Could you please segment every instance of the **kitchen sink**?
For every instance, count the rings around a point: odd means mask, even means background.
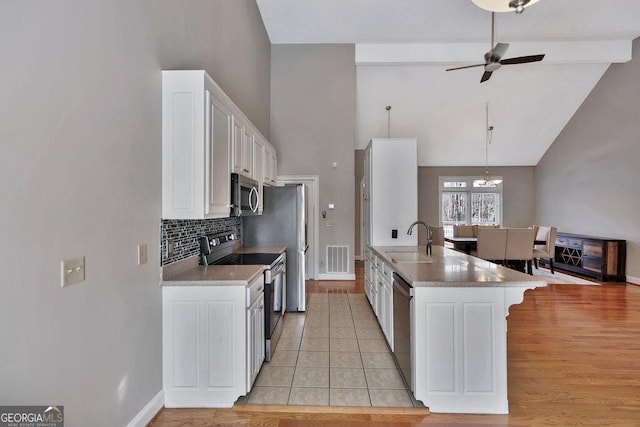
[[[387,253],[394,263],[432,263],[433,259],[432,257],[420,252],[396,252],[394,253]]]

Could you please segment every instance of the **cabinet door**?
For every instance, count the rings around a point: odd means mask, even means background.
[[[205,213],[207,217],[228,217],[230,210],[230,204],[231,196],[230,192],[231,154],[231,148],[233,136],[232,124],[233,120],[232,116],[218,99],[212,97],[207,90],[209,122],[207,152],[207,169],[206,188],[207,200]]]
[[[233,156],[232,164],[233,172],[244,175],[243,170],[243,154],[245,138],[245,125],[234,116],[233,125]]]
[[[165,407],[231,407],[238,397],[247,393],[246,369],[244,355],[246,351],[246,301],[246,292],[244,287],[166,286],[162,288],[163,298],[163,306],[162,310],[163,381]]]
[[[242,173],[246,176],[250,178],[257,179],[254,173],[254,149],[255,139],[254,135],[245,130],[245,136],[243,144],[242,157]]]
[[[274,185],[276,181],[277,173],[277,164],[276,153],[271,148],[266,148],[264,156],[265,156],[264,165],[265,170],[264,172],[265,180],[265,184]]]
[[[265,354],[264,306],[264,295],[261,295],[252,305],[247,311],[247,391],[250,391],[263,363]]]
[[[264,170],[264,164],[265,148],[264,144],[260,141],[256,139],[254,147],[254,179],[256,179],[258,183],[259,200],[258,205],[258,213],[263,213],[263,205],[264,197],[263,186],[265,181]]]

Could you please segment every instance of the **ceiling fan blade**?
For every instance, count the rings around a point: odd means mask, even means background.
[[[487,81],[491,77],[492,73],[491,71],[485,71],[482,76],[480,83]]]
[[[490,56],[491,62],[498,62],[506,52],[510,44],[506,43],[497,43],[495,47],[491,50],[491,54]]]
[[[448,71],[464,69],[476,67],[485,66],[484,62],[483,64],[477,64],[464,66],[452,68],[446,69],[446,71]]]
[[[503,65],[511,65],[515,64],[528,63],[542,61],[545,55],[546,54],[540,54],[538,55],[524,56],[505,59],[498,61]]]

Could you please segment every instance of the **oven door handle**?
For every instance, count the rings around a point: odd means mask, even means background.
[[[284,261],[277,263],[270,271],[272,277],[277,275],[285,271],[286,271],[286,265]]]

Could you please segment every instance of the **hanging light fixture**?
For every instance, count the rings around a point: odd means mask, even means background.
[[[481,187],[493,187],[502,182],[502,179],[490,179],[490,173],[488,167],[488,153],[489,145],[492,141],[492,134],[494,127],[489,124],[489,108],[487,102],[486,107],[485,148],[485,168],[482,175],[483,179],[474,181],[474,186]]]
[[[485,10],[496,12],[507,12],[514,11],[518,14],[521,14],[524,10],[526,8],[538,2],[540,0],[471,0],[475,5]]]

